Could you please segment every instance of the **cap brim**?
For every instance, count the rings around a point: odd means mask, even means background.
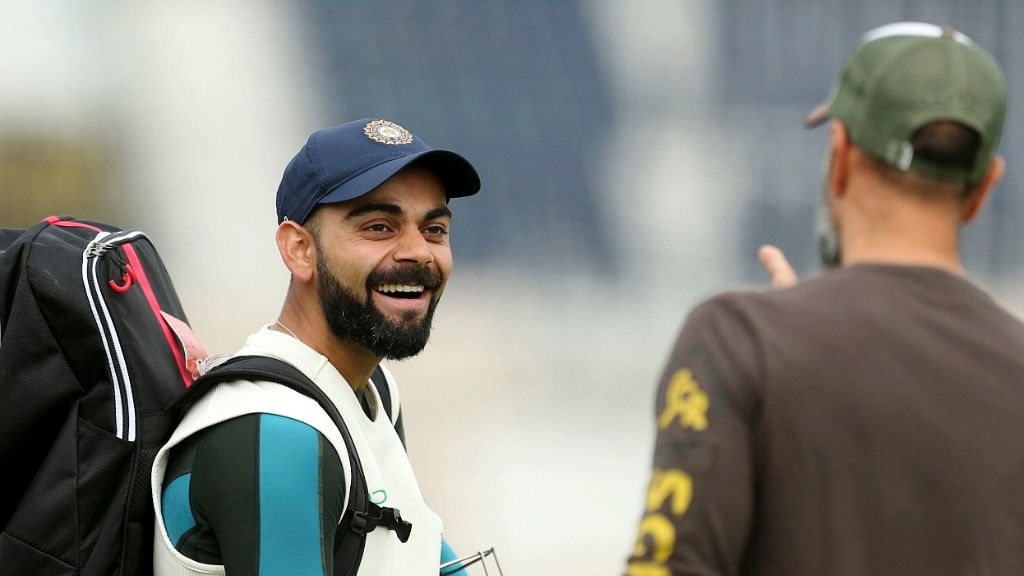
[[[814,128],[819,126],[830,118],[830,106],[831,102],[823,102],[811,110],[804,120],[804,124],[805,128]]]
[[[319,199],[318,204],[335,203],[353,199],[368,193],[379,186],[407,166],[418,161],[437,175],[442,182],[448,199],[473,195],[479,191],[481,184],[477,172],[465,158],[451,151],[438,149],[431,149],[385,162],[362,173],[337,186]]]
[[[458,154],[447,150],[434,149],[418,155],[415,160],[432,171],[443,181],[448,199],[474,195],[481,189],[481,183],[478,174],[475,169],[465,158]]]

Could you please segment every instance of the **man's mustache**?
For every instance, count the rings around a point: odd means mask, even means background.
[[[433,271],[426,267],[409,265],[411,266],[397,266],[381,270],[376,270],[370,274],[367,280],[368,288],[373,289],[383,284],[400,284],[423,285],[426,289],[431,290],[438,288],[441,284],[441,277]]]

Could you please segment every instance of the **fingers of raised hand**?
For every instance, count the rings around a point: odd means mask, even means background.
[[[758,257],[761,264],[770,277],[771,283],[774,288],[784,288],[792,286],[798,282],[798,278],[793,268],[786,258],[783,252],[778,248],[772,245],[762,245],[758,251]]]

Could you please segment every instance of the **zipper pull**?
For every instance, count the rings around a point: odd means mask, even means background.
[[[130,264],[125,264],[123,273],[121,279],[121,283],[119,284],[113,280],[108,280],[108,284],[112,290],[118,293],[123,293],[129,290],[134,283],[135,276],[132,268]]]
[[[122,294],[128,291],[134,283],[136,276],[131,264],[124,260],[115,249],[112,253],[112,258],[116,263],[118,267],[122,272],[120,283],[112,279],[108,280],[108,284],[113,291],[117,293]],[[104,244],[104,246],[110,247],[112,244]]]
[[[229,354],[216,354],[209,356],[196,359],[197,369],[199,375],[204,375],[215,367],[223,363],[233,356]]]

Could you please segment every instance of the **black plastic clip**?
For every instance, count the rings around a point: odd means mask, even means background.
[[[392,508],[383,508],[382,513],[391,516],[381,523],[395,532],[399,540],[403,543],[407,542],[410,536],[412,528],[412,524],[402,518],[398,509]]]
[[[360,534],[365,534],[373,531],[378,526],[383,526],[395,532],[399,540],[403,543],[407,542],[411,534],[412,524],[402,518],[399,510],[394,508],[383,508],[372,503],[368,503],[368,508],[366,513],[359,512],[354,513],[350,527],[353,532]]]

